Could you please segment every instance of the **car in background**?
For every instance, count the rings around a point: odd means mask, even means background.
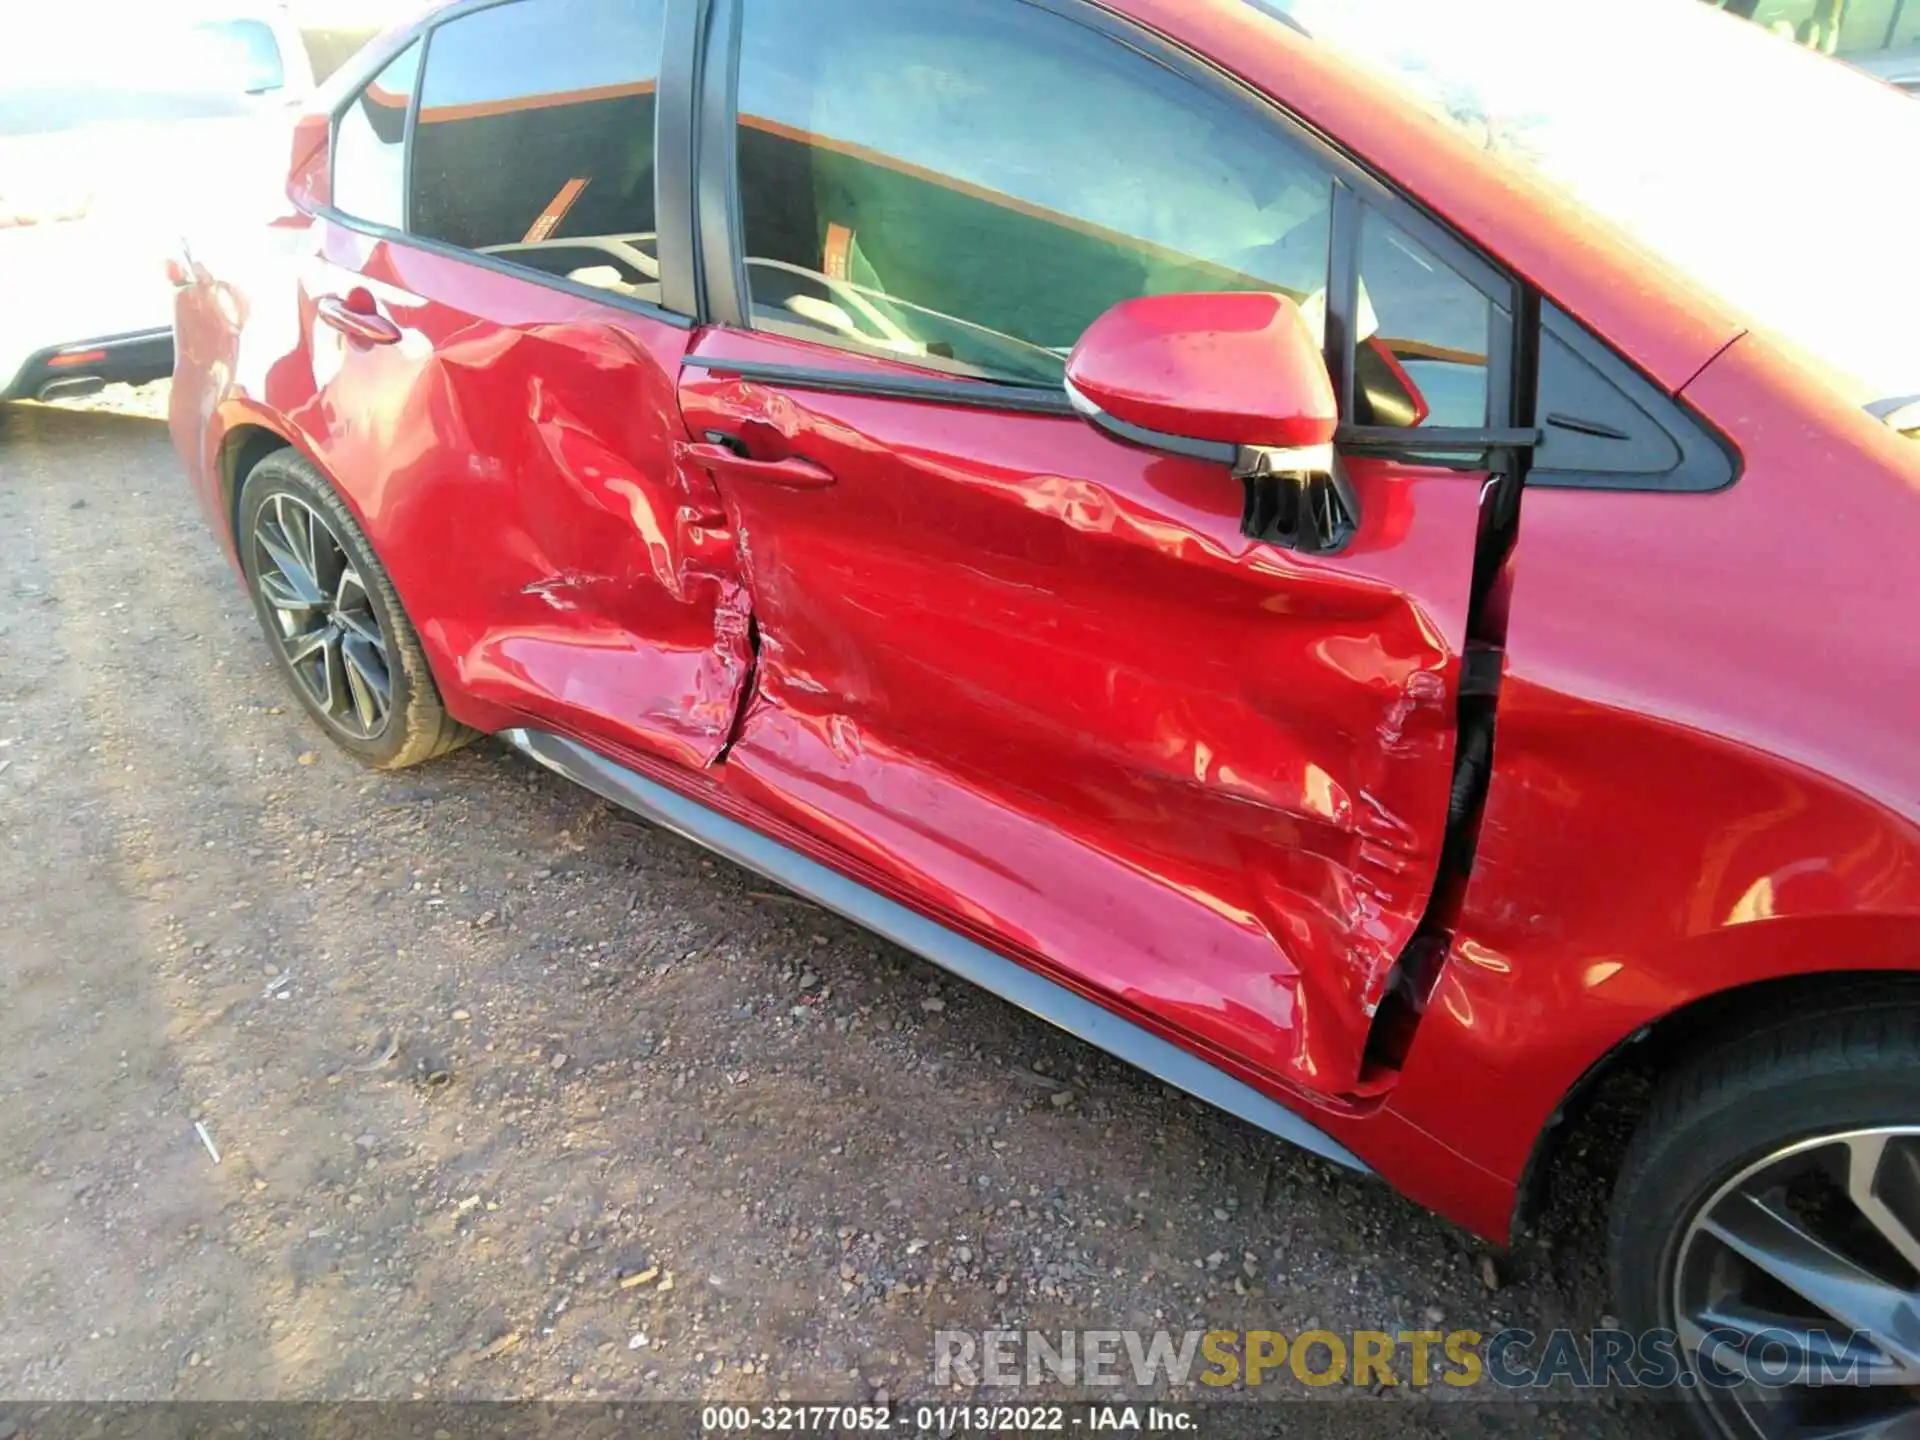
[[[1920,0],[1705,0],[1709,4],[1758,23],[1774,33],[1816,51],[1836,57],[1913,95],[1920,96]]]
[[[291,121],[313,92],[314,75],[296,29],[279,5],[166,0],[138,4],[82,2],[38,7],[5,22],[5,45],[0,47],[0,399],[49,399],[86,393],[112,382],[140,383],[169,375],[174,360],[167,269],[183,227],[237,214],[261,202],[283,155]]]
[[[1920,1416],[1920,626],[1920,294],[1910,281],[1915,199],[1887,157],[1920,152],[1920,108],[1854,72],[1685,0],[456,0],[378,40],[323,87],[287,155],[286,208],[263,234],[192,233],[169,420],[196,497],[250,596],[275,666],[314,724],[353,757],[391,770],[486,735],[1288,1141],[1369,1172],[1489,1239],[1527,1215],[1595,1095],[1647,1097],[1613,1197],[1613,1279],[1647,1381],[1680,1389],[1712,1436],[1910,1436]]]

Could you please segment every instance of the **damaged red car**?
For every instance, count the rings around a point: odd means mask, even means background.
[[[376,767],[412,765],[486,734],[1285,1140],[1383,1179],[1480,1235],[1506,1237],[1607,1079],[1630,1070],[1652,1086],[1614,1201],[1613,1264],[1629,1323],[1674,1332],[1701,1418],[1724,1434],[1846,1433],[1907,1415],[1920,1362],[1920,314],[1911,195],[1885,157],[1920,152],[1920,108],[1869,80],[1697,4],[1264,0],[456,0],[383,37],[331,81],[293,139],[285,214],[256,233],[191,234],[179,258],[173,434],[293,693],[337,744]]]

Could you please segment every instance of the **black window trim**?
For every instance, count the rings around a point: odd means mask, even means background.
[[[908,374],[878,370],[864,371],[812,365],[742,360],[690,354],[683,361],[684,367],[803,390],[860,394],[883,398],[927,401],[1001,412],[1077,416],[1065,389],[985,378],[967,378],[931,372]],[[849,349],[847,354],[864,356],[866,352]]]
[[[401,219],[400,230],[411,235],[413,231],[413,186],[415,163],[415,140],[435,27],[430,27],[419,35],[419,53],[414,80],[403,127],[401,179],[402,189],[400,209]],[[332,191],[330,183],[328,193],[331,200]],[[330,150],[329,165],[333,161]]]
[[[1362,209],[1370,209],[1430,250],[1489,300],[1488,383],[1489,423],[1480,451],[1531,443],[1529,434],[1513,440],[1517,400],[1513,366],[1522,287],[1437,218],[1377,176],[1315,128],[1233,75],[1165,38],[1088,0],[992,0],[1048,11],[1114,41],[1174,75],[1255,108],[1273,123],[1284,141],[1330,173],[1333,184],[1326,356],[1344,417],[1351,418],[1352,365],[1343,341],[1352,333],[1357,302],[1359,225]],[[698,106],[695,220],[698,228],[700,322],[757,334],[750,322],[735,147],[743,4],[738,0],[697,0],[708,10],[699,45],[701,79]],[[1052,413],[1051,398],[1065,390],[1010,381],[948,377],[928,371],[936,385],[916,385],[917,392],[980,408]],[[817,366],[779,366],[783,383],[808,389],[881,394],[892,384],[882,373],[824,364]],[[1380,427],[1370,453],[1441,451],[1433,463],[1483,469],[1476,456],[1450,454],[1460,446],[1432,446],[1413,432]],[[823,349],[882,359],[822,332],[816,341]],[[711,367],[745,377],[741,367],[715,361]],[[810,377],[804,388],[795,376],[804,370]]]
[[[329,203],[312,207],[313,215],[362,235],[478,266],[488,271],[688,330],[697,323],[691,309],[684,312],[527,267],[411,231],[414,139],[433,33],[444,25],[482,11],[528,0],[457,0],[418,27],[401,33],[391,45],[364,57],[352,74],[346,93],[329,114]],[[417,43],[421,50],[404,127],[402,171],[402,228],[396,228],[349,214],[332,205],[332,168],[337,152],[337,131],[342,117],[379,73]],[[655,104],[656,257],[661,267],[662,297],[686,293],[687,279],[682,272],[677,290],[668,291],[668,258],[664,241],[671,225],[675,237],[691,232],[685,152],[662,148],[662,91],[669,70],[676,70],[674,16],[688,0],[667,0]],[[662,158],[676,154],[681,160],[669,179]],[[685,266],[690,258],[683,249],[674,254],[675,266]]]

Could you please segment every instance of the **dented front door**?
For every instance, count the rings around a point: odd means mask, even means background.
[[[1301,555],[1241,534],[1242,488],[1223,466],[1130,448],[1067,415],[1010,413],[885,395],[860,383],[916,371],[789,338],[715,330],[701,335],[680,390],[689,429],[727,435],[747,463],[716,465],[754,603],[760,645],[754,694],[725,766],[726,782],[866,863],[914,898],[1029,964],[1231,1064],[1327,1094],[1356,1088],[1370,1020],[1435,883],[1445,825],[1479,493],[1476,476],[1376,459],[1350,462],[1363,513],[1359,535],[1337,556]],[[767,376],[812,370],[805,389],[752,375]]]

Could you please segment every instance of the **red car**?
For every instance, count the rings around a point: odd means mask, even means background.
[[[174,436],[296,696],[338,745],[376,767],[412,765],[486,734],[1277,1135],[1385,1180],[1482,1236],[1505,1238],[1600,1082],[1630,1065],[1658,1082],[1614,1200],[1616,1285],[1632,1326],[1673,1331],[1703,1419],[1843,1434],[1911,1404],[1920,1348],[1920,462],[1912,201],[1886,157],[1920,152],[1910,101],[1703,6],[1182,0],[458,0],[379,40],[331,82],[292,146],[288,215],[260,234],[193,237],[179,260]],[[1678,103],[1740,106],[1689,139]],[[1638,65],[1628,97],[1607,49],[1615,28]]]

